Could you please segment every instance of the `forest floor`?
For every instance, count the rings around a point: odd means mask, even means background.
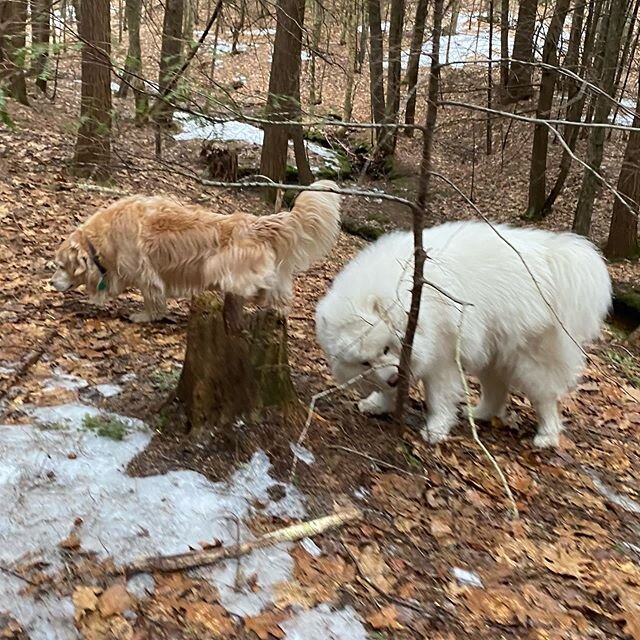
[[[418,397],[414,398],[406,428],[399,435],[388,421],[359,415],[351,393],[335,393],[319,402],[292,479],[293,450],[303,425],[268,425],[196,442],[175,434],[160,408],[176,383],[184,353],[189,301],[172,301],[168,321],[152,325],[133,325],[125,318],[141,304],[134,292],[98,310],[78,291],[62,297],[48,285],[53,255],[60,241],[93,210],[117,197],[106,188],[73,177],[66,168],[74,148],[68,114],[78,111],[73,76],[66,75],[54,110],[46,99],[34,97],[30,108],[13,107],[16,130],[0,130],[1,317],[0,366],[0,497],[10,513],[0,525],[0,637],[37,639],[100,638],[376,639],[640,639],[640,407],[640,363],[618,327],[608,325],[576,390],[561,403],[566,429],[558,452],[533,450],[534,416],[525,398],[513,395],[511,424],[482,429],[481,437],[506,475],[521,517],[513,520],[503,487],[463,421],[447,443],[427,446],[418,434],[423,411]],[[501,162],[476,148],[469,160],[469,126],[482,135],[482,122],[454,112],[443,117],[435,150],[437,168],[469,194],[473,172],[473,200],[492,220],[518,222],[526,197],[528,131],[513,127]],[[203,188],[185,174],[198,175],[198,143],[166,140],[162,164],[153,158],[153,131],[134,127],[124,106],[115,147],[120,162],[112,186],[119,193],[167,193],[219,210],[268,211],[255,193]],[[246,556],[210,570],[126,579],[112,569],[145,554],[227,544],[350,506],[362,508],[363,519],[321,536]],[[314,307],[340,269],[366,242],[344,233],[330,259],[298,278],[289,329],[290,358],[297,391],[303,404],[334,383],[314,336]],[[395,178],[368,184],[406,197],[414,194],[419,142],[401,138]],[[407,225],[406,211],[374,200],[346,199],[345,216],[389,228]],[[434,186],[428,223],[473,216],[472,211],[443,184]],[[545,227],[568,229],[579,178],[576,172]],[[600,243],[606,234],[610,201],[602,193],[594,217],[594,239]],[[610,268],[616,281],[637,282],[638,266],[626,262]],[[452,70],[452,87],[474,82]],[[240,56],[235,69],[253,62]]]

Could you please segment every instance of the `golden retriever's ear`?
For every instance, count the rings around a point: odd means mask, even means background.
[[[76,256],[76,267],[73,274],[74,277],[78,277],[87,271],[87,258],[82,252],[78,252]]]

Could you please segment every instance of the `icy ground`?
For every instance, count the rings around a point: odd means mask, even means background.
[[[49,565],[47,570],[55,574],[62,566],[60,544],[74,531],[79,537],[82,550],[96,552],[100,558],[111,557],[118,565],[151,554],[179,553],[217,539],[228,545],[238,541],[237,525],[239,521],[241,542],[253,538],[244,523],[257,512],[299,518],[305,516],[304,497],[292,486],[283,484],[284,498],[274,502],[268,489],[280,484],[270,476],[270,463],[265,453],[257,452],[249,463],[238,468],[228,481],[214,483],[193,471],[173,471],[156,477],[132,478],[125,473],[128,462],[149,444],[152,433],[142,421],[108,413],[126,428],[122,441],[101,436],[88,429],[85,416],[102,414],[88,399],[121,391],[115,384],[98,388],[57,368],[43,384],[49,389],[61,388],[78,394],[77,402],[53,406],[25,407],[31,423],[23,425],[0,425],[0,503],[4,509],[0,523],[0,568],[0,613],[8,612],[24,626],[31,640],[69,640],[79,638],[73,622],[74,610],[70,599],[51,595],[37,600],[21,593],[26,584],[6,571],[17,568],[21,562],[39,560]],[[284,544],[242,557],[243,573],[257,575],[257,585],[235,588],[236,563],[232,561],[198,572],[218,588],[221,604],[234,616],[256,615],[273,602],[272,586],[292,578],[293,560]],[[368,635],[353,609],[332,610],[325,604],[310,610],[299,610],[284,627],[285,639],[330,638],[337,640],[361,640]],[[137,599],[154,588],[153,577],[144,574],[129,580],[128,589]],[[318,554],[321,550],[309,539],[304,547]]]

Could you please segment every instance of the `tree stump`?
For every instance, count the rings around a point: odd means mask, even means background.
[[[236,149],[225,147],[209,141],[205,141],[200,152],[200,157],[202,161],[208,169],[210,179],[223,180],[229,182],[236,182],[238,177],[238,153]]]
[[[247,423],[261,422],[276,413],[279,418],[290,419],[300,416],[300,407],[291,378],[288,360],[286,321],[272,311],[243,311],[241,299],[227,294],[224,302],[214,292],[205,292],[194,299],[187,335],[187,347],[184,364],[176,395],[183,404],[189,424],[189,433],[195,437],[213,427],[222,428],[227,425],[236,425],[240,421]]]

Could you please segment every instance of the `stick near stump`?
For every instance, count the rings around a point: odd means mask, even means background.
[[[167,556],[156,556],[139,560],[118,570],[128,577],[142,572],[175,572],[213,564],[227,559],[236,558],[262,548],[284,542],[291,542],[321,534],[326,531],[359,520],[362,516],[362,512],[357,507],[342,511],[310,521],[300,523],[267,533],[254,540],[226,547],[202,550]]]

